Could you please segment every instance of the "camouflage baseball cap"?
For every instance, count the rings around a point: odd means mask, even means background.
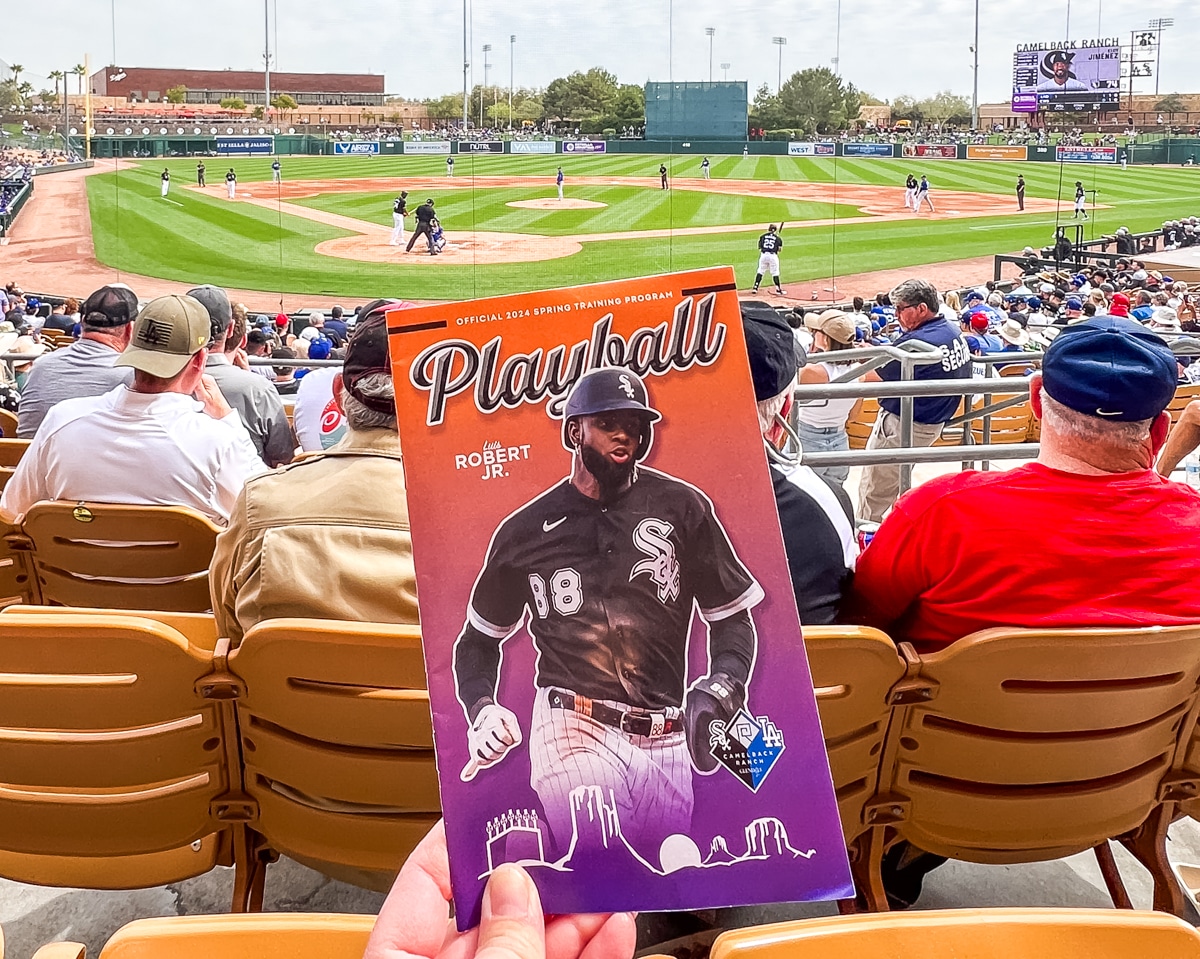
[[[168,379],[180,373],[191,358],[207,345],[210,337],[210,316],[204,305],[189,296],[170,295],[157,298],[148,303],[134,321],[131,342],[114,365],[130,367],[160,378]]]

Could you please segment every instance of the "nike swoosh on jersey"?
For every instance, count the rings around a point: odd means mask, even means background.
[[[564,516],[552,523],[543,520],[543,532],[549,532],[565,522],[566,517]]]
[[[1123,411],[1107,411],[1097,408],[1096,411],[1096,415],[1106,417],[1118,416],[1123,415]]]

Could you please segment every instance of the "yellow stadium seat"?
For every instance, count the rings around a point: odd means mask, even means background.
[[[7,434],[0,441],[0,466],[11,468],[17,466],[30,444],[30,439],[9,438]]]
[[[0,434],[5,438],[17,438],[18,418],[16,414],[6,409],[0,409]]]
[[[1172,427],[1177,423],[1183,411],[1189,403],[1200,398],[1200,383],[1177,386],[1174,396],[1166,409],[1171,414]]]
[[[200,681],[214,672],[213,653],[166,624],[127,613],[108,614],[62,609],[55,612],[7,612],[0,616],[0,857],[0,876],[32,884],[112,889],[156,886],[202,874],[216,864],[233,865],[235,843],[245,841],[246,802],[229,770],[237,768],[232,706],[209,695]]]
[[[30,551],[42,603],[81,607],[113,607],[125,609],[156,609],[203,612],[211,606],[207,574],[219,529],[201,514],[182,507],[151,507],[88,503],[44,502],[33,505],[19,527],[26,549]]]
[[[1007,959],[1013,957],[1048,959],[1142,959],[1197,959],[1200,955],[1200,933],[1178,918],[1161,914],[1120,911],[1049,909],[960,909],[820,918],[746,928],[723,933],[712,946],[711,959],[935,959]]]
[[[236,704],[244,761],[245,790],[259,808],[255,829],[265,839],[262,861],[279,852],[336,878],[385,891],[408,854],[441,815],[433,751],[430,713],[419,627],[281,618],[255,625],[229,657],[229,669],[241,688]],[[254,866],[248,908],[261,902],[262,866]]]
[[[865,449],[879,411],[879,404],[876,398],[864,398],[852,412],[852,417],[847,420],[846,429],[850,449]]]
[[[136,920],[117,930],[100,951],[99,959],[360,959],[376,917],[354,915],[277,913],[272,914],[170,917]],[[84,946],[74,943],[55,943],[38,951],[34,959],[84,959]]]

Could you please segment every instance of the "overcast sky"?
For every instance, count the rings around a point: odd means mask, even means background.
[[[771,37],[784,36],[783,75],[809,66],[830,65],[837,37],[838,0],[805,5],[794,0],[541,0],[470,0],[474,82],[484,81],[482,45],[492,44],[490,82],[508,85],[511,35],[515,34],[515,84],[539,86],[576,69],[602,65],[624,82],[641,84],[648,80],[706,80],[709,72],[709,42],[704,29],[713,26],[713,72],[720,79],[722,62],[730,63],[728,78],[776,87],[779,51]],[[42,0],[5,2],[0,60],[24,65],[24,77],[41,89],[48,71],[70,68],[89,53],[93,70],[112,61],[114,5],[116,17],[116,58],[120,66],[262,69],[263,15],[261,0]],[[385,74],[389,93],[415,99],[438,95],[462,88],[463,12],[460,0],[267,0],[272,9],[272,48],[279,37],[273,69],[307,72],[368,72]],[[841,6],[841,74],[859,87],[888,100],[899,94],[927,95],[946,88],[970,97],[974,8],[973,0],[843,0]],[[1200,49],[1200,2],[1183,0],[980,0],[980,101],[1008,100],[1013,49],[1017,43],[1061,39],[1069,32],[1073,39],[1118,35],[1128,42],[1129,30],[1146,27],[1148,17],[1173,18],[1176,24],[1163,35],[1160,92],[1200,91],[1195,51]],[[1155,92],[1152,78],[1139,80],[1134,92]]]

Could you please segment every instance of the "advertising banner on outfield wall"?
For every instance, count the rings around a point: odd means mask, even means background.
[[[789,142],[788,147],[788,156],[835,156],[836,148],[834,143]]]
[[[497,141],[459,141],[458,146],[458,152],[461,154],[498,154],[503,153],[504,147],[503,141],[495,140]]]
[[[403,153],[408,154],[442,155],[451,153],[451,145],[449,141],[417,141],[405,141]]]
[[[376,155],[380,153],[380,143],[376,141],[349,142],[351,143],[337,142],[334,143],[334,155]]]
[[[952,144],[936,144],[904,143],[902,147],[902,156],[910,158],[930,158],[953,159],[957,158],[957,146]]]
[[[562,152],[565,154],[578,153],[607,153],[607,145],[606,141],[587,140],[589,141],[562,141]]]
[[[274,151],[274,136],[216,136],[216,151],[218,155],[271,155]]]
[[[966,150],[966,158],[980,160],[996,160],[1025,161],[1027,157],[1027,148],[1023,146],[987,145],[967,145]]]
[[[1057,146],[1056,151],[1056,161],[1061,162],[1086,163],[1117,163],[1117,147]]]
[[[555,141],[551,140],[535,141],[522,141],[514,140],[510,142],[509,151],[512,154],[555,154],[557,145]]]
[[[842,145],[843,156],[868,157],[893,157],[893,152],[892,144],[872,142],[849,142]]]
[[[718,268],[394,311],[387,318],[431,711],[457,921],[464,928],[478,922],[485,880],[500,864],[520,862],[537,884],[546,913],[681,910],[854,895],[772,489],[787,474],[770,470],[758,427],[733,270]]]

